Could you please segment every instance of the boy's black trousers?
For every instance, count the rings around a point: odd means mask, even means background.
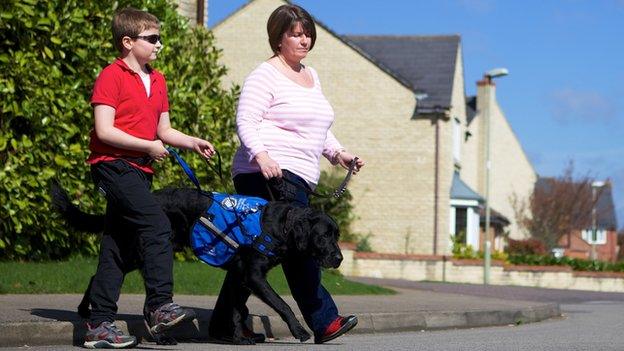
[[[143,276],[146,294],[145,311],[151,311],[166,303],[172,302],[173,280],[172,272],[173,254],[171,239],[172,231],[168,218],[154,196],[150,191],[152,176],[134,167],[122,160],[97,163],[91,167],[91,174],[97,189],[107,197],[106,227],[101,240],[99,262],[90,292],[91,312],[91,324],[96,325],[105,321],[113,322],[117,311],[117,303],[125,274],[139,267]]]

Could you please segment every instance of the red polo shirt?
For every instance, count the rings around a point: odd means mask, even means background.
[[[166,83],[163,75],[154,69],[150,70],[151,89],[148,97],[143,83],[139,75],[127,66],[125,62],[119,58],[103,69],[95,82],[91,102],[92,106],[103,104],[113,107],[115,111],[114,126],[119,129],[133,136],[148,140],[155,140],[157,136],[157,127],[161,113],[167,112],[169,108]],[[90,134],[91,141],[89,146],[91,153],[86,162],[90,164],[124,158],[131,158],[150,157],[145,153],[131,150],[121,149],[105,143],[100,140],[93,129]],[[148,173],[154,173],[151,165],[142,165],[129,161],[132,165]]]

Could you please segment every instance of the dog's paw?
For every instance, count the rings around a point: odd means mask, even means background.
[[[300,341],[300,342],[304,342],[308,340],[311,336],[303,327],[299,325],[300,326],[295,327],[292,333],[294,337]]]

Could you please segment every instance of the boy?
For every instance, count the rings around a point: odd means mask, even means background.
[[[193,310],[183,308],[172,302],[173,280],[172,274],[173,256],[170,222],[150,191],[153,172],[151,161],[161,162],[169,155],[163,143],[194,150],[204,157],[210,158],[215,150],[208,141],[186,135],[172,128],[169,120],[167,91],[164,77],[148,65],[157,55],[162,46],[159,33],[160,24],[157,18],[149,13],[126,7],[115,14],[112,25],[114,43],[121,56],[102,70],[95,83],[91,103],[94,107],[95,128],[91,133],[89,164],[95,185],[107,198],[107,225],[101,243],[98,267],[91,286],[90,301],[92,309],[84,344],[88,348],[122,348],[136,346],[136,337],[125,335],[113,324],[124,276],[138,261],[144,281],[146,293],[144,314],[151,333],[158,333],[194,316]]]

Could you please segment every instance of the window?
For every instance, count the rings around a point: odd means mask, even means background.
[[[599,245],[606,244],[607,240],[606,230],[602,229],[598,229],[596,230],[595,241],[594,239],[592,229],[586,229],[581,232],[581,233],[583,240],[584,240],[590,244],[594,244]]]
[[[455,226],[455,243],[466,244],[467,242],[467,208],[456,207]]]

